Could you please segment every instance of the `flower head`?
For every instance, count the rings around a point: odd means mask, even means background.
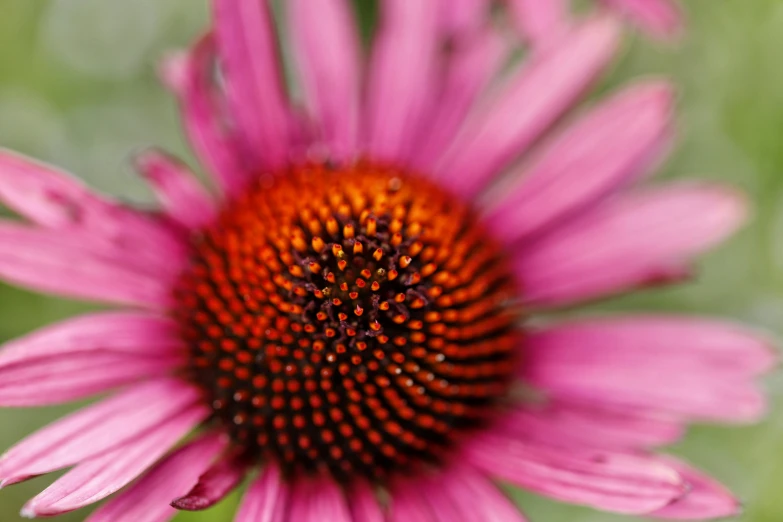
[[[0,199],[27,220],[0,222],[0,274],[7,281],[45,292],[112,304],[122,309],[74,318],[8,343],[0,353],[0,405],[48,405],[111,391],[111,395],[31,435],[0,458],[2,486],[72,466],[22,509],[27,516],[53,516],[109,498],[88,521],[168,520],[179,510],[207,509],[250,477],[237,521],[524,520],[491,480],[500,479],[560,500],[623,513],[694,519],[734,514],[738,504],[726,489],[683,462],[653,453],[651,448],[676,440],[689,420],[755,421],[765,402],[752,381],[772,363],[764,338],[743,328],[712,320],[669,316],[638,316],[531,323],[529,319],[551,309],[687,276],[690,259],[734,231],[744,217],[743,199],[732,190],[695,183],[635,188],[669,143],[673,90],[663,80],[634,84],[555,127],[609,61],[618,40],[614,22],[601,18],[578,23],[522,65],[501,74],[511,44],[488,19],[444,14],[439,3],[383,1],[381,23],[366,69],[347,3],[340,0],[291,0],[286,14],[301,100],[284,87],[271,12],[258,0],[216,0],[214,31],[163,66],[165,80],[181,100],[187,133],[218,188],[215,196],[198,184],[183,164],[156,150],[141,155],[137,165],[160,199],[160,212],[140,211],[93,192],[61,172],[10,153],[0,153]]]

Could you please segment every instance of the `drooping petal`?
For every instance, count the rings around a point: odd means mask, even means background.
[[[690,259],[718,243],[737,229],[746,216],[745,203],[740,194],[722,187],[692,184],[672,184],[661,188],[641,190],[620,196],[603,204],[556,229],[531,245],[525,245],[516,257],[516,271],[523,290],[523,297],[530,305],[540,307],[560,306],[615,293],[632,288],[666,281],[682,276]]]
[[[249,181],[251,169],[245,160],[237,136],[226,127],[225,116],[222,112],[216,90],[214,86],[213,67],[215,60],[215,42],[210,34],[197,42],[191,51],[169,55],[162,64],[161,73],[164,81],[179,99],[184,121],[184,126],[190,141],[200,160],[212,175],[221,191],[228,196],[237,194]]]
[[[190,229],[194,229],[202,227],[214,220],[217,212],[214,200],[196,180],[191,172],[182,164],[173,158],[158,151],[148,151],[137,158],[137,164],[139,169],[151,185],[158,199],[169,217]]]
[[[741,511],[741,504],[726,487],[687,464],[671,457],[662,457],[668,464],[677,470],[689,486],[688,493],[676,501],[653,513],[652,517],[676,520],[696,520],[719,519],[733,517],[739,515]]]
[[[633,408],[598,406],[591,404],[575,404],[562,401],[557,401],[542,407],[520,408],[506,415],[501,427],[518,438],[567,447],[584,447],[633,450],[672,443],[682,436],[684,429],[683,423],[674,418],[637,411]]]
[[[470,466],[459,464],[444,471],[437,479],[432,479],[424,491],[437,513],[436,505],[443,509],[454,510],[458,515],[442,519],[468,522],[479,521],[508,522],[526,522],[526,519],[517,507],[493,484],[486,477]]]
[[[87,231],[61,231],[30,227],[23,224],[5,221],[0,223],[0,277],[9,282],[39,291],[53,293],[73,298],[159,309],[171,303],[171,282],[175,274],[173,269],[153,275],[148,267],[139,267],[136,251],[100,241]],[[182,267],[177,259],[172,259],[172,267]]]
[[[533,443],[509,438],[500,433],[483,435],[466,447],[465,455],[469,462],[490,475],[507,480],[526,489],[566,502],[588,505],[602,510],[630,514],[644,514],[661,508],[685,493],[685,486],[680,476],[673,468],[651,458],[632,454],[606,450],[588,450],[558,447],[540,443]]]
[[[356,155],[358,133],[361,69],[361,49],[349,2],[345,0],[294,0],[288,5],[295,60],[300,72],[306,103],[332,156],[338,159],[348,159]]]
[[[368,80],[367,103],[364,114],[365,121],[363,135],[367,136],[368,151],[374,158],[387,161],[404,161],[408,156],[426,108],[428,94],[435,74],[434,65],[438,30],[438,2],[401,2],[393,0],[384,0],[381,4],[381,16],[382,24],[375,42]]]
[[[0,370],[0,407],[28,407],[58,404],[87,397],[126,385],[150,379],[169,375],[186,364],[186,358],[177,355],[157,356],[108,353],[75,352],[55,359],[35,359]]]
[[[510,46],[503,35],[492,29],[486,29],[468,37],[456,40],[445,67],[442,91],[438,93],[438,102],[433,108],[428,122],[421,127],[420,137],[413,145],[411,161],[414,166],[426,173],[431,172],[437,161],[443,154],[463,123],[467,114],[498,72],[503,61],[507,56]]]
[[[290,508],[288,515],[289,521],[318,522],[326,520],[336,522],[352,522],[352,517],[340,487],[330,478],[320,478],[311,480],[303,479],[296,482],[290,496],[289,504]]]
[[[128,250],[135,251],[135,255],[126,261],[125,265],[147,266],[151,269],[166,271],[167,266],[178,264],[186,253],[185,241],[179,232],[167,226],[154,216],[122,205],[106,196],[91,191],[79,180],[60,170],[0,148],[0,202],[35,224],[57,231],[88,234],[92,242],[105,244],[105,249]]]
[[[242,504],[234,522],[287,522],[286,509],[290,502],[288,487],[282,477],[280,471],[274,463],[268,463],[262,473],[253,483],[245,494]]]
[[[544,45],[553,40],[560,34],[565,31],[571,22],[570,18],[568,0],[509,0],[508,4],[513,21],[518,28],[534,46]]]
[[[12,368],[18,364],[41,359],[53,360],[63,358],[75,353],[110,353],[126,355],[146,355],[150,356],[183,353],[186,347],[178,335],[178,326],[171,318],[152,313],[124,311],[94,313],[66,320],[43,328],[20,338],[9,341],[0,347],[0,370]]]
[[[21,513],[26,516],[54,516],[83,507],[103,499],[127,485],[153,465],[178,442],[210,414],[210,408],[201,404],[195,404],[180,410],[176,414],[136,437],[113,449],[80,463],[27,503]]]
[[[470,520],[479,520],[481,519],[469,518],[470,512],[464,512],[460,510],[461,506],[456,503],[447,495],[446,490],[449,484],[446,484],[447,478],[443,478],[441,483],[437,482],[433,479],[423,480],[415,486],[416,492],[409,491],[409,498],[415,497],[417,502],[421,503],[428,507],[432,515],[433,520],[440,522],[470,522]]]
[[[676,4],[671,0],[603,0],[622,12],[652,34],[662,38],[669,38],[678,36],[682,29],[682,15]]]
[[[164,459],[128,489],[114,497],[88,517],[86,522],[166,522],[177,514],[177,510],[169,505],[171,499],[183,494],[195,485],[199,477],[210,465],[213,460],[225,446],[227,441],[223,435],[210,434],[184,446]]]
[[[107,197],[93,192],[78,179],[56,168],[20,155],[11,151],[0,149],[0,201],[29,220],[42,226],[54,228],[86,227],[100,229],[102,220],[111,216],[112,206],[117,204]],[[147,218],[137,214],[138,227],[151,226],[143,221]]]
[[[754,333],[733,325],[707,320],[667,317],[633,317],[622,319],[584,320],[561,324],[530,334],[526,341],[526,362],[521,365],[522,378],[532,385],[541,387],[553,395],[590,404],[627,407],[640,411],[661,412],[688,418],[743,422],[757,419],[764,410],[763,395],[752,382],[752,377],[770,368],[775,360],[767,340]]]
[[[284,164],[287,159],[290,134],[290,116],[288,110],[271,11],[267,2],[259,0],[215,0],[214,14],[218,47],[226,86],[229,107],[243,137],[248,153],[253,154],[260,164],[268,168],[275,168]]]
[[[91,458],[124,444],[129,443],[200,400],[199,392],[181,381],[166,378],[135,386],[119,394],[69,415],[32,434],[6,452],[0,459],[0,485],[9,485],[31,477],[66,467]]]
[[[665,82],[646,82],[626,89],[589,112],[561,135],[548,144],[524,174],[517,188],[511,191],[486,217],[489,227],[498,231],[498,237],[509,243],[521,241],[561,219],[578,211],[617,188],[633,181],[648,172],[650,164],[658,158],[669,136],[672,119],[673,88]]]
[[[386,518],[371,487],[366,482],[358,481],[351,488],[351,492],[349,498],[351,512],[354,518],[354,522],[358,521],[365,522],[385,522]]]
[[[613,55],[618,41],[618,30],[616,25],[608,19],[597,19],[583,24],[570,31],[544,52],[533,57],[530,63],[508,81],[501,91],[488,98],[488,102],[473,113],[438,165],[436,175],[449,181],[449,187],[460,195],[469,196],[480,189],[511,161],[519,156],[553,124],[574,102],[577,98],[598,76]]]
[[[237,487],[245,476],[247,468],[243,455],[239,454],[231,456],[225,455],[217,461],[198,478],[198,482],[182,496],[173,500],[171,504],[174,508],[191,511],[204,510],[216,504]]]
[[[439,520],[432,512],[431,508],[421,491],[412,485],[408,484],[404,484],[392,490],[391,494],[390,509],[388,518],[389,522],[438,522]]]
[[[480,31],[488,14],[491,4],[488,0],[440,0],[440,12],[439,17],[441,25],[441,32],[448,38],[458,38],[468,36],[476,31]]]

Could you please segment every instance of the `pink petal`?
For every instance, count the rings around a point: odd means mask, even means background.
[[[295,57],[294,61],[300,69],[302,86],[309,109],[321,131],[322,137],[332,154],[339,159],[349,159],[356,155],[361,71],[361,50],[351,8],[347,0],[294,0],[288,5]]]
[[[210,465],[212,461],[226,445],[227,441],[222,435],[208,435],[184,446],[161,461],[136,483],[110,500],[87,518],[87,522],[166,522],[177,514],[177,510],[168,505],[171,499],[186,492],[195,485],[199,477]]]
[[[247,491],[241,506],[234,522],[286,522],[290,520],[286,515],[286,509],[289,503],[289,495],[288,488],[282,477],[279,469],[272,463],[268,463],[262,473],[253,483]]]
[[[242,152],[236,136],[226,128],[225,118],[220,102],[213,83],[213,68],[215,60],[215,40],[209,35],[199,40],[190,52],[170,55],[162,64],[161,71],[164,81],[178,97],[183,113],[184,125],[191,143],[201,161],[212,174],[222,192],[230,196],[235,195],[248,184],[251,169],[242,161]]]
[[[550,233],[517,255],[516,270],[527,302],[534,306],[559,306],[615,293],[632,288],[667,280],[683,273],[682,268],[691,258],[715,245],[736,230],[745,219],[746,205],[741,195],[723,187],[680,183],[654,189],[641,190],[615,198]]]
[[[483,24],[487,19],[491,5],[490,1],[486,0],[440,0],[441,6],[439,17],[442,28],[442,32],[449,37],[462,37],[474,32],[480,31]]]
[[[77,509],[96,502],[123,488],[150,467],[164,455],[178,442],[210,414],[209,408],[198,403],[181,410],[174,417],[170,417],[144,433],[107,452],[80,463],[27,503],[22,510],[23,516],[54,516]]]
[[[517,409],[510,413],[503,419],[502,428],[521,439],[567,447],[584,447],[632,450],[645,447],[665,445],[676,441],[682,436],[684,429],[680,421],[660,415],[656,416],[646,412],[639,412],[632,408],[608,407],[589,404],[573,404],[565,402],[555,402],[544,407]]]
[[[40,360],[60,359],[75,353],[109,353],[125,355],[164,355],[181,353],[187,348],[179,338],[177,323],[168,317],[151,313],[126,311],[128,312],[106,312],[94,313],[56,323],[4,344],[0,349],[0,370],[12,368],[17,364]]]
[[[522,240],[580,209],[648,172],[650,164],[658,158],[669,137],[671,128],[673,88],[668,84],[663,82],[647,82],[624,90],[588,113],[544,149],[525,173],[523,180],[487,217],[488,226],[498,231],[498,237],[509,243]]]
[[[733,517],[741,514],[741,505],[729,490],[710,477],[682,462],[670,457],[664,457],[665,462],[677,470],[689,486],[688,493],[671,504],[653,513],[652,517],[679,520],[703,520]]]
[[[419,488],[414,484],[402,484],[391,492],[390,512],[388,518],[389,522],[439,522],[441,519],[436,516],[432,511],[430,506]]]
[[[438,2],[401,2],[393,0],[382,0],[381,27],[375,42],[368,79],[365,129],[363,133],[368,138],[368,150],[374,159],[389,161],[402,161],[407,158],[415,136],[429,103],[428,94],[433,83],[438,22]]]
[[[288,160],[289,133],[289,117],[278,55],[273,21],[267,2],[256,0],[216,0],[214,4],[214,14],[221,65],[225,80],[229,106],[250,153],[267,168],[277,168]]]
[[[571,22],[568,4],[567,0],[509,0],[508,4],[513,21],[521,32],[534,45],[539,46],[554,40],[559,35],[566,31]]]
[[[491,100],[474,113],[439,163],[436,174],[442,179],[448,179],[450,188],[462,196],[470,196],[480,189],[513,159],[519,156],[567,110],[571,107],[582,92],[594,81],[613,55],[618,41],[618,29],[609,19],[598,19],[584,24],[569,32],[543,53],[534,57],[529,64],[507,82],[501,91],[487,98]]]
[[[417,503],[421,503],[429,507],[434,520],[441,522],[469,522],[472,520],[484,520],[480,518],[468,518],[469,512],[465,513],[460,510],[461,506],[457,504],[447,495],[446,488],[448,488],[448,478],[437,476],[422,480],[420,484],[408,486],[408,492],[410,500],[415,497]],[[412,491],[415,486],[416,492]],[[454,471],[449,471],[446,473],[451,473]],[[475,503],[478,504],[477,498]]]
[[[603,0],[608,4],[621,11],[641,25],[644,29],[661,38],[669,38],[678,36],[682,29],[682,15],[676,4],[671,0]]]
[[[4,407],[26,407],[58,404],[87,397],[125,385],[157,377],[168,376],[186,364],[186,358],[178,356],[150,356],[108,353],[73,352],[65,356],[51,359],[35,359],[0,370],[0,405]]]
[[[625,319],[587,320],[552,326],[546,330],[530,333],[525,347],[526,359],[522,366],[521,378],[530,384],[544,388],[555,396],[595,404],[617,405],[642,411],[665,412],[687,418],[708,419],[742,422],[756,420],[764,410],[763,394],[752,384],[752,377],[770,368],[775,360],[767,340],[754,333],[735,326],[714,321],[668,317],[639,317]]]
[[[244,463],[245,458],[242,454],[231,456],[225,455],[216,462],[199,477],[197,483],[180,497],[173,500],[170,504],[176,509],[192,511],[203,510],[213,506],[222,500],[227,495],[236,488],[246,475],[247,467]]]
[[[75,178],[55,168],[5,150],[0,149],[0,202],[38,225],[56,230],[89,233],[95,242],[101,241],[118,248],[137,249],[136,260],[141,261],[157,269],[162,269],[184,256],[186,246],[180,234],[165,226],[153,216],[125,207],[105,196],[94,193]]]
[[[442,91],[438,95],[438,102],[432,108],[432,112],[426,125],[422,125],[420,137],[413,145],[411,161],[417,168],[426,173],[432,172],[438,159],[443,155],[478,98],[486,89],[501,69],[503,61],[507,58],[510,46],[505,37],[497,31],[490,29],[479,31],[474,37],[456,40],[445,67]],[[445,0],[444,5],[449,2]]]
[[[330,478],[319,478],[310,480],[302,478],[296,481],[289,500],[290,510],[288,516],[289,520],[300,522],[319,522],[323,521],[336,522],[352,522],[352,517],[340,486]]]
[[[467,447],[465,455],[469,462],[485,472],[530,490],[565,502],[583,504],[602,510],[630,514],[644,514],[661,508],[682,495],[685,491],[682,479],[672,467],[646,457],[606,450],[583,450],[558,447],[510,439],[498,433],[483,436]]]
[[[515,505],[493,484],[483,475],[470,466],[456,465],[442,473],[437,479],[433,479],[425,491],[426,496],[430,501],[435,500],[442,509],[454,510],[460,515],[443,520],[462,520],[466,522],[481,521],[506,522],[525,522],[526,519]]]
[[[69,297],[158,309],[169,305],[172,299],[170,286],[174,276],[172,268],[182,266],[178,260],[172,259],[169,271],[152,275],[150,267],[137,267],[136,251],[104,243],[88,232],[78,231],[67,232],[30,227],[17,223],[0,221],[0,277],[12,283],[39,291],[59,294]]]
[[[9,485],[31,477],[66,467],[91,458],[136,439],[186,408],[199,401],[199,392],[180,381],[173,379],[160,379],[135,386],[121,393],[69,415],[32,434],[6,452],[0,459],[0,485]]]
[[[386,518],[371,487],[366,482],[358,481],[351,485],[350,495],[348,497],[350,504],[350,509],[355,522],[385,522]]]
[[[190,229],[200,228],[215,220],[217,213],[216,205],[212,198],[196,180],[190,171],[185,166],[169,156],[157,151],[149,151],[137,157],[137,164],[139,169],[149,182],[168,216]]]

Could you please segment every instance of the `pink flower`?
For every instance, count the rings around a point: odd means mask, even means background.
[[[88,521],[167,521],[180,509],[208,509],[248,476],[252,477],[236,521],[350,521],[524,520],[492,480],[503,480],[559,500],[616,512],[696,520],[734,514],[738,503],[725,488],[683,462],[653,453],[653,448],[677,439],[689,421],[751,422],[762,416],[765,400],[752,381],[773,362],[765,339],[745,328],[708,319],[658,315],[525,322],[552,309],[686,277],[692,258],[730,234],[745,218],[744,199],[731,189],[694,182],[637,187],[670,141],[673,88],[658,79],[631,85],[558,124],[610,61],[619,36],[613,21],[596,18],[574,26],[515,70],[497,77],[509,49],[487,19],[477,19],[448,2],[448,18],[436,2],[383,1],[381,27],[366,65],[346,1],[291,0],[286,13],[298,95],[285,89],[272,19],[258,0],[217,0],[215,29],[189,52],[168,59],[163,74],[181,101],[187,133],[218,188],[215,195],[198,184],[184,165],[157,151],[140,156],[139,167],[160,200],[160,212],[144,212],[92,192],[68,175],[8,152],[0,153],[0,200],[27,220],[0,222],[0,275],[9,282],[44,292],[112,304],[116,309],[71,319],[10,342],[0,351],[0,405],[46,406],[112,391],[109,396],[29,436],[0,458],[2,486],[65,468],[72,468],[24,506],[25,516],[53,516],[109,498]]]
[[[549,39],[553,33],[561,32],[571,23],[570,0],[508,0],[510,10],[519,29],[533,42],[539,42]],[[682,14],[675,0],[600,0],[604,5],[629,19],[649,33],[659,38],[669,39],[678,36],[682,29]],[[475,0],[463,0],[469,2]]]

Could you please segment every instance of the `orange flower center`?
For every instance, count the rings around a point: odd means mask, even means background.
[[[218,418],[249,458],[275,459],[289,473],[325,471],[342,480],[358,475],[379,478],[391,472],[441,460],[455,441],[483,423],[509,388],[518,336],[514,304],[515,287],[500,248],[481,227],[471,209],[432,184],[393,169],[361,164],[343,168],[315,165],[292,168],[282,176],[262,178],[239,199],[228,204],[216,223],[196,236],[192,264],[177,287],[177,317],[192,351],[190,378],[203,389]]]

